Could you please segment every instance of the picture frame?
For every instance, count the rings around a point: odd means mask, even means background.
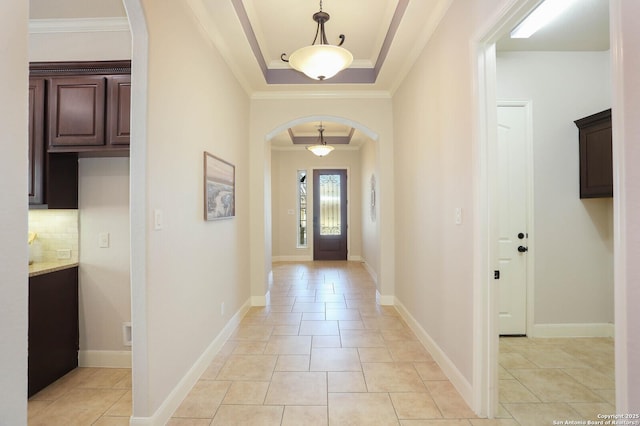
[[[206,151],[204,153],[204,220],[210,221],[233,218],[235,215],[235,165],[224,160]]]
[[[370,217],[372,222],[375,222],[376,218],[376,179],[375,174],[372,174],[370,180]]]

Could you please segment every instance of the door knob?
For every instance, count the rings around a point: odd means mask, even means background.
[[[518,252],[523,253],[528,251],[528,247],[522,246],[522,245],[517,248]]]

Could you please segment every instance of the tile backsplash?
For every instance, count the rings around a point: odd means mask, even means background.
[[[30,249],[31,256],[35,262],[46,262],[59,260],[59,254],[63,254],[66,251],[70,250],[71,260],[77,262],[79,249],[78,222],[78,210],[29,210],[29,232],[34,232],[38,234]]]

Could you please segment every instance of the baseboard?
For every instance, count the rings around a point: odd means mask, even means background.
[[[429,335],[408,311],[402,303],[396,297],[395,304],[396,309],[431,355],[435,362],[439,365],[441,369],[460,394],[469,407],[473,407],[473,389],[471,384],[458,369],[445,353]]]
[[[276,263],[279,262],[308,262],[313,261],[313,257],[310,255],[284,255],[282,256],[272,256],[272,262]]]
[[[396,300],[394,296],[386,295],[381,295],[377,289],[376,292],[376,302],[380,305],[388,306],[392,306],[395,305]]]
[[[377,287],[378,279],[377,274],[375,270],[365,261],[363,261],[363,265],[365,269],[369,274],[372,278],[376,284]]]
[[[89,367],[112,368],[131,368],[132,362],[131,351],[111,351],[89,350],[80,350],[78,353],[78,363],[79,367]]]
[[[130,425],[135,426],[149,426],[162,425],[166,424],[173,414],[208,367],[214,358],[239,324],[242,319],[250,308],[250,302],[248,299],[228,322],[222,330],[214,339],[207,348],[164,401],[161,405],[151,417],[130,417]]]
[[[250,303],[251,306],[266,306],[269,304],[270,300],[270,291],[269,291],[263,296],[251,296]]]
[[[579,323],[575,324],[535,324],[530,337],[539,338],[559,338],[582,337],[614,337],[615,324],[609,323]]]
[[[272,256],[272,263],[283,262],[313,262],[313,255],[282,255],[280,256]],[[362,262],[363,260],[361,256],[348,256],[348,261]]]

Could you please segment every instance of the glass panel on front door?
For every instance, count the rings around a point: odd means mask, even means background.
[[[298,170],[297,174],[298,188],[298,235],[297,248],[303,248],[307,247],[307,170]]]
[[[341,189],[340,175],[320,175],[319,180],[320,186],[319,190],[320,194],[320,235],[341,235],[341,207],[340,202],[341,198],[340,187]]]

